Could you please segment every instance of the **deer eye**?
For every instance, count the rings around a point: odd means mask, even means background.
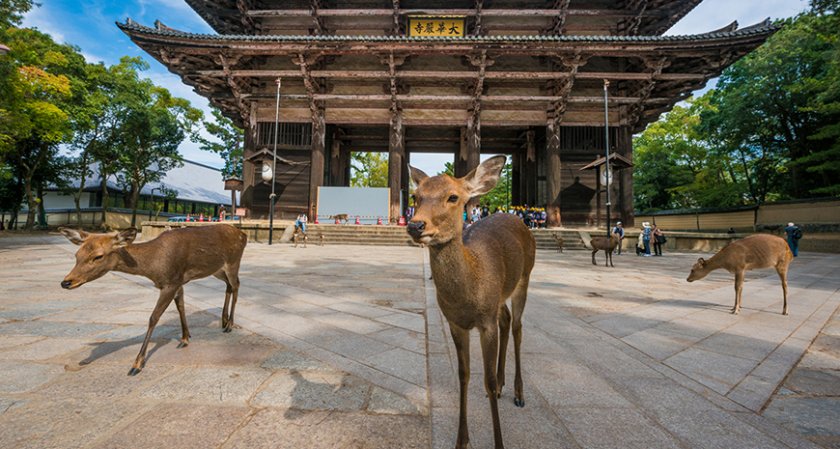
[[[105,256],[102,255],[98,255],[94,257],[93,257],[92,261],[95,261],[93,262],[100,260]]]
[[[457,203],[458,199],[459,199],[457,195],[450,195],[447,201],[450,203]]]

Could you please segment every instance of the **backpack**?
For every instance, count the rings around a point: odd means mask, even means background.
[[[801,229],[797,228],[792,233],[793,238],[797,240],[801,239],[803,234],[802,233]]]

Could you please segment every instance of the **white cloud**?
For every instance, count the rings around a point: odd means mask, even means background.
[[[758,23],[769,17],[773,19],[791,17],[805,10],[808,5],[806,0],[705,0],[666,33],[670,35],[697,34],[708,32],[726,26],[736,19],[742,28]]]
[[[53,40],[60,43],[64,43],[66,40],[64,33],[60,31],[59,27],[53,24],[47,12],[47,8],[42,6],[38,7],[34,7],[24,16],[22,25],[26,27],[36,28],[43,32],[52,36]]]

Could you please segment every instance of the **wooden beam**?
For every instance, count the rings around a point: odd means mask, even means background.
[[[491,8],[480,11],[484,17],[555,17],[562,11],[558,8],[540,9],[514,9]],[[393,8],[385,9],[321,9],[318,14],[322,17],[383,17],[392,16],[394,12]],[[436,8],[424,9],[418,9],[400,8],[399,15],[475,16],[479,13],[476,9],[440,9]],[[565,13],[570,16],[587,16],[631,18],[637,16],[633,12],[611,9],[574,9],[568,8]],[[247,14],[252,17],[302,17],[311,16],[311,11],[304,9],[273,9],[269,10],[250,10]],[[655,13],[647,12],[644,17],[662,17],[663,13]]]
[[[584,104],[603,104],[603,98],[599,96],[571,96],[565,97],[561,95],[482,95],[480,100],[484,103],[545,103],[565,100],[571,103]],[[401,102],[425,102],[468,103],[475,101],[475,97],[471,95],[434,95],[412,94],[398,94],[397,99]],[[312,95],[313,100],[322,101],[384,102],[391,102],[391,96],[386,94],[317,94]],[[635,96],[615,96],[610,98],[611,104],[634,104],[643,100],[639,97]],[[281,94],[281,100],[296,101],[309,100],[309,94]],[[273,95],[267,93],[263,94],[243,94],[243,98],[256,99],[275,99]],[[644,103],[664,103],[671,99],[664,97],[662,98],[644,98]]]
[[[485,78],[489,80],[544,80],[568,78],[570,73],[560,71],[554,72],[501,71],[486,71]],[[359,79],[382,80],[389,79],[388,71],[362,70],[311,70],[310,75],[314,78]],[[407,79],[474,79],[478,76],[476,71],[437,71],[415,70],[396,70],[396,77]],[[649,80],[651,75],[649,72],[578,72],[577,79],[639,80]],[[279,77],[288,78],[296,78],[301,76],[299,70],[278,70],[241,69],[230,71],[230,76],[237,77],[273,78]],[[663,81],[670,80],[675,81],[704,80],[709,77],[702,73],[663,73],[657,78]],[[196,70],[196,74],[203,76],[219,77],[226,76],[223,70]]]

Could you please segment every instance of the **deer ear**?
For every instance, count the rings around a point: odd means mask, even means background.
[[[495,187],[499,180],[503,168],[507,160],[506,156],[499,155],[491,158],[482,163],[472,171],[462,178],[469,192],[471,197],[473,197],[487,193]]]
[[[124,246],[132,243],[136,237],[138,231],[134,228],[129,228],[124,230],[117,233],[114,237],[114,246]]]
[[[85,231],[61,227],[57,230],[63,235],[71,242],[77,245],[81,245],[89,235]]]
[[[429,177],[426,173],[419,169],[409,165],[410,177],[413,182],[415,186],[419,186],[421,182]]]
[[[706,262],[704,258],[700,258],[699,257],[698,262],[701,266],[705,266]]]

